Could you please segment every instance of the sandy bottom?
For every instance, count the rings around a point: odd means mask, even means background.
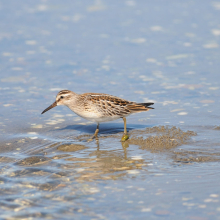
[[[62,162],[59,166],[66,170],[73,170],[80,169],[75,178],[78,181],[91,181],[99,179],[115,179],[126,175],[126,172],[116,172],[119,171],[129,171],[147,168],[148,164],[143,158],[128,157],[127,152],[129,147],[135,145],[140,149],[152,153],[162,153],[177,163],[208,162],[220,161],[220,153],[216,153],[208,151],[202,151],[194,148],[199,144],[193,139],[197,134],[192,131],[184,131],[177,127],[163,126],[155,126],[155,127],[138,130],[133,130],[129,132],[130,139],[124,142],[120,142],[121,133],[106,135],[102,135],[97,139],[92,141],[88,141],[92,135],[80,135],[76,137],[77,143],[69,140],[58,142],[51,144],[46,143],[42,140],[36,139],[38,140],[23,139],[21,142],[16,140],[11,143],[9,149],[13,150],[14,148],[18,149],[18,154],[22,154],[23,158],[11,156],[1,156],[0,161],[9,165],[13,163],[17,166],[22,166],[25,171],[26,167],[47,166],[53,166],[56,161],[62,160]],[[110,145],[109,150],[103,150],[99,143],[104,142],[105,143],[112,143],[112,147],[122,151],[119,155],[116,150],[111,149],[111,144]],[[97,149],[82,156],[81,154],[92,146],[95,145]],[[182,145],[191,146],[191,150],[182,148],[181,148]],[[40,146],[31,149],[27,146],[33,145],[33,141],[35,146]],[[78,157],[74,154],[77,152],[79,153]],[[23,151],[19,149],[25,149]],[[21,175],[17,173],[16,175]]]
[[[59,138],[49,140],[44,138],[20,137],[1,144],[0,150],[2,150],[0,159],[1,167],[0,171],[1,175],[0,182],[2,187],[0,190],[2,197],[2,201],[8,201],[9,197],[11,202],[2,203],[1,211],[10,216],[9,212],[17,210],[13,216],[22,219],[28,217],[33,217],[46,218],[43,211],[36,213],[36,207],[42,206],[40,203],[47,204],[48,211],[46,215],[49,219],[61,215],[59,209],[54,209],[58,205],[56,201],[61,201],[66,214],[71,216],[74,213],[99,219],[98,209],[94,212],[92,207],[97,203],[88,205],[87,200],[96,201],[101,205],[104,200],[106,204],[111,201],[110,206],[114,207],[114,199],[110,198],[102,200],[107,194],[109,198],[112,194],[115,194],[114,198],[118,198],[121,205],[121,196],[125,202],[128,195],[125,190],[138,189],[138,191],[132,191],[133,195],[128,197],[129,201],[133,198],[140,199],[133,211],[133,215],[139,210],[151,212],[153,203],[147,208],[141,205],[149,200],[142,197],[142,190],[145,190],[146,198],[154,199],[156,195],[160,195],[164,186],[164,180],[167,183],[174,181],[167,175],[171,172],[177,172],[177,178],[182,177],[187,180],[182,173],[189,165],[196,164],[202,164],[202,162],[215,162],[220,160],[220,154],[217,149],[209,148],[209,143],[200,142],[197,134],[193,131],[184,131],[177,127],[171,126],[156,126],[151,128],[129,130],[129,134],[130,138],[124,142],[120,141],[123,133],[101,134],[97,139],[90,141],[91,134],[79,135],[75,137],[70,137],[67,133],[61,132],[63,136]],[[160,208],[159,210],[155,210],[154,215],[170,217],[170,211]],[[120,206],[121,210],[132,208],[127,204]],[[75,210],[70,209],[73,205],[73,201],[77,201],[80,203],[75,205]],[[25,209],[33,210],[33,214],[26,214]],[[129,187],[128,182],[133,180],[138,180],[130,184],[134,184]],[[155,190],[153,197],[148,189]],[[165,178],[157,183],[158,177]],[[181,167],[181,176],[178,172],[178,167]],[[189,170],[186,175],[191,175]],[[107,188],[102,188],[104,183]],[[108,193],[111,188],[113,193]],[[99,199],[95,196],[101,195]],[[115,187],[118,184],[123,186]],[[176,186],[173,182],[171,186]],[[185,185],[181,182],[180,186]],[[103,192],[99,195],[100,190]],[[122,184],[126,183],[126,187]],[[202,203],[201,207],[205,207]]]

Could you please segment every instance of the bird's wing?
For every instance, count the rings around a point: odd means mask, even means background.
[[[148,106],[155,104],[153,103],[130,103],[132,104],[128,104],[128,106],[127,106],[130,111],[134,113],[137,112],[147,111],[151,109],[155,109],[151,107]]]
[[[118,98],[118,97],[105,94],[95,93],[85,93],[87,94],[83,94],[83,95],[87,101],[83,103],[87,103],[85,107],[88,108],[94,108],[105,116],[117,116],[115,115],[122,117],[131,113],[131,112],[127,107],[128,105],[134,103],[120,98]]]

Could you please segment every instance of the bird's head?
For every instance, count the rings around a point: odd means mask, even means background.
[[[68,106],[71,101],[72,97],[73,99],[74,93],[72,91],[68,90],[62,90],[57,94],[56,99],[56,101],[43,111],[41,114],[43,114],[49,110],[57,106],[58,105],[66,105]]]

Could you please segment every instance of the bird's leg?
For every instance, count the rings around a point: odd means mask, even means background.
[[[99,123],[97,123],[97,127],[95,132],[93,136],[93,138],[97,138],[97,137],[99,130]]]
[[[97,123],[97,126],[94,136],[97,137],[99,130],[99,123]]]
[[[93,140],[95,138],[97,138],[99,130],[99,123],[97,123],[97,127],[93,136],[88,140],[89,142]]]
[[[121,139],[121,141],[127,141],[125,140],[129,139],[129,137],[127,133],[126,123],[126,119],[127,118],[123,117],[124,125],[124,133]]]
[[[123,116],[124,126],[124,134],[127,134],[126,122],[126,118],[124,117]]]

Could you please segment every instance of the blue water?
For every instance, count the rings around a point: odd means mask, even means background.
[[[48,218],[59,219],[162,219],[219,219],[220,208],[219,197],[219,129],[215,129],[219,124],[219,98],[220,80],[219,69],[220,3],[196,0],[178,1],[100,1],[72,1],[68,0],[16,1],[0,1],[0,106],[0,122],[1,200],[1,219],[23,219],[27,218],[44,219]],[[209,158],[206,162],[181,163],[174,160],[170,151],[163,151],[157,153],[144,149],[137,145],[130,145],[126,148],[121,145],[119,132],[123,132],[123,120],[100,124],[100,141],[85,142],[78,139],[79,135],[92,135],[97,126],[80,118],[63,106],[59,106],[42,115],[42,111],[54,102],[56,94],[63,89],[68,89],[77,93],[100,92],[114,95],[133,101],[141,102],[154,101],[155,110],[130,116],[127,120],[129,131],[163,125],[176,126],[184,131],[189,130],[196,132],[197,136],[191,138],[190,144],[181,146],[175,151],[192,151]],[[63,144],[82,144],[85,148],[72,152],[62,152],[56,148]],[[42,163],[19,165],[19,161],[26,160],[31,157],[48,158]]]

